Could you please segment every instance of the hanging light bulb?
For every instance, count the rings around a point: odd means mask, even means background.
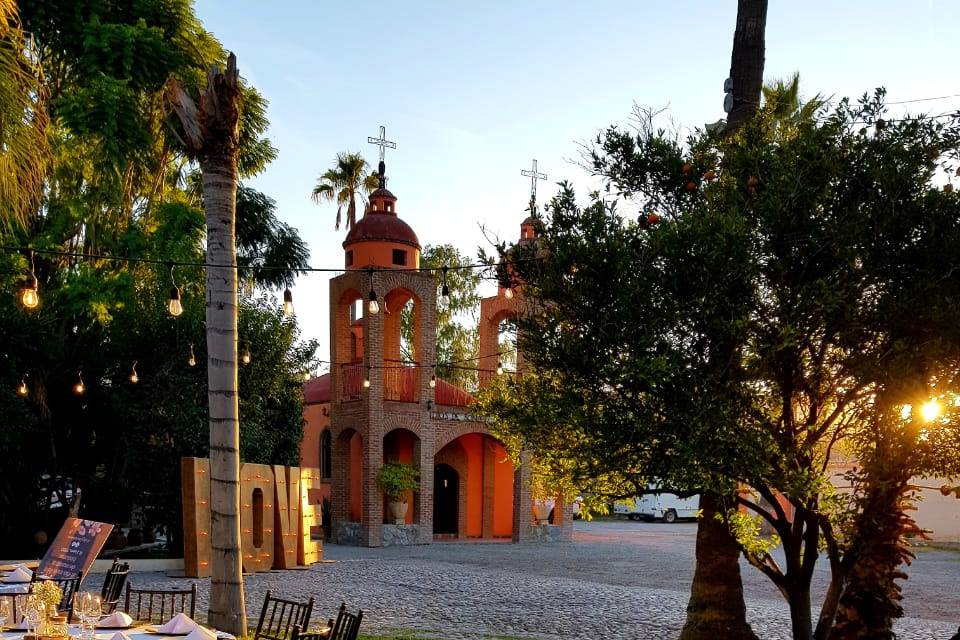
[[[514,296],[514,292],[512,287],[508,287],[504,289],[504,297],[507,299],[512,299]]]
[[[503,374],[504,370],[501,362],[499,361],[498,360],[496,369],[496,373],[498,376]]]
[[[29,274],[31,280],[31,284],[23,288],[20,293],[20,299],[23,306],[28,309],[35,309],[39,304],[38,281],[35,274],[34,252],[30,251],[30,262],[31,264]]]
[[[305,370],[303,377],[305,381],[310,381],[312,377],[311,371],[307,370],[306,372]]]
[[[380,310],[376,292],[373,286],[373,269],[369,269],[370,285],[370,289],[367,308],[369,315],[376,315]]]
[[[195,357],[193,344],[191,343],[189,347],[188,365],[191,367],[195,366],[197,362]]]
[[[448,268],[446,265],[442,267],[442,272],[443,276],[440,296],[438,300],[438,308],[441,310],[445,310],[449,308],[450,302],[450,294],[447,279]]]
[[[244,366],[249,365],[252,359],[252,356],[249,347],[249,345],[245,344],[244,349],[241,356],[241,361]]]
[[[436,376],[437,375],[433,374],[430,379],[429,383],[429,387],[431,388],[435,388],[437,383]]]
[[[171,287],[168,305],[168,311],[172,317],[179,317],[183,312],[180,290],[176,284],[174,277],[174,265],[170,264],[170,271],[171,281],[173,286]]]
[[[78,376],[77,381],[74,385],[72,389],[74,394],[78,396],[84,395],[86,388],[82,376],[82,372],[78,371]]]
[[[29,393],[29,389],[27,385],[24,377],[22,377],[20,382],[16,389],[16,393],[22,397],[26,397]]]
[[[370,367],[367,367],[367,374],[363,382],[363,387],[365,388],[369,388],[371,384],[370,379]]]
[[[135,360],[132,365],[131,372],[129,376],[129,380],[131,384],[136,384],[139,382],[139,378],[138,374],[136,370],[137,361]]]
[[[295,315],[292,293],[288,287],[284,292],[283,297],[283,311],[286,317],[291,317]]]

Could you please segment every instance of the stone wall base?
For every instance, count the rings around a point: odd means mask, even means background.
[[[561,525],[541,524],[531,524],[526,528],[525,535],[518,541],[524,543],[532,543],[536,544],[551,543],[568,542],[572,539],[566,533]]]
[[[408,525],[384,524],[382,528],[383,534],[383,546],[404,546],[432,544],[432,534],[428,532],[422,531],[420,525]]]
[[[359,522],[338,522],[333,526],[332,537],[333,541],[337,544],[352,546],[364,546],[363,533],[363,525]]]

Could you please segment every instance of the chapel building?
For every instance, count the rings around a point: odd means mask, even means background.
[[[528,464],[515,468],[504,446],[470,410],[471,394],[435,376],[436,307],[438,283],[433,272],[419,271],[421,246],[414,230],[398,216],[395,195],[386,189],[382,161],[379,188],[369,195],[369,207],[343,241],[345,273],[330,280],[330,372],[305,383],[305,426],[300,465],[319,468],[324,480],[323,497],[328,504],[330,542],[376,547],[398,544],[428,544],[437,540],[476,539],[525,541],[569,539],[572,533],[572,510],[556,500],[552,524],[537,524],[533,518]],[[499,325],[522,310],[523,296],[501,287],[495,295],[481,301],[479,377],[481,386],[488,384],[497,366]],[[389,516],[386,500],[374,481],[384,462],[408,462],[420,472],[420,489],[409,494],[405,522],[398,524]],[[402,341],[401,313],[410,304],[414,328],[412,345]],[[521,242],[535,239],[534,219],[528,218],[521,224]],[[370,307],[370,297],[376,298],[376,314]]]

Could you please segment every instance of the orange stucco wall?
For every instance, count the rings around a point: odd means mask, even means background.
[[[395,265],[399,268],[419,268],[420,251],[410,245],[383,241],[355,242],[344,249],[353,252],[353,264],[347,269],[357,269],[372,265],[384,267],[394,266],[392,262],[394,248],[407,252],[407,264],[403,266]]]
[[[467,504],[460,507],[466,509],[466,529],[465,533],[467,537],[482,537],[482,506],[483,484],[483,434],[468,434],[458,438],[465,452],[467,460]],[[461,477],[461,482],[465,481]]]
[[[490,439],[491,446],[488,455],[492,453],[495,457],[494,472],[494,507],[492,527],[493,535],[499,537],[510,537],[512,533],[513,505],[513,486],[514,472],[513,465],[503,445],[497,441]]]
[[[320,437],[323,430],[329,428],[330,424],[329,415],[324,415],[324,409],[328,409],[325,413],[329,414],[329,404],[313,404],[304,406],[304,430],[300,448],[300,467],[320,468]]]

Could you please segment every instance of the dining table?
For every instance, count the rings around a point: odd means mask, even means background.
[[[158,624],[139,621],[134,621],[128,628],[96,628],[93,640],[109,640],[117,633],[122,632],[131,640],[170,640],[174,638],[182,638],[185,634],[167,634],[156,632]],[[27,632],[23,630],[5,630],[0,633],[0,640],[22,640]],[[69,624],[68,629],[71,640],[76,640],[81,637],[80,624]],[[204,625],[207,628],[216,633],[218,640],[235,640],[235,636],[226,632],[220,631]]]

